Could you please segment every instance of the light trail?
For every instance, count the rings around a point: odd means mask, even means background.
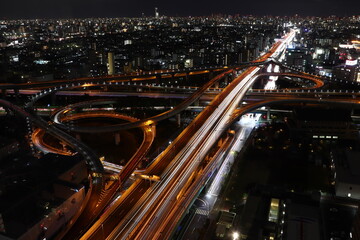
[[[190,140],[186,146],[176,157],[161,177],[162,181],[158,183],[159,187],[155,186],[152,190],[153,194],[146,197],[141,209],[134,213],[130,213],[131,218],[128,221],[132,224],[118,225],[118,232],[109,236],[109,239],[115,239],[120,236],[129,236],[138,230],[150,233],[149,228],[145,229],[139,229],[140,226],[148,226],[149,221],[155,219],[161,215],[169,205],[176,197],[181,189],[179,186],[185,183],[195,169],[199,164],[201,159],[204,158],[211,147],[225,129],[224,127],[229,121],[233,112],[244,95],[245,91],[240,89],[246,89],[251,85],[254,80],[253,76],[258,72],[260,68],[252,68],[238,79],[233,81],[232,85],[233,89],[228,92],[224,92],[225,99],[220,102],[218,106],[208,107],[208,111],[212,112],[210,116],[196,133]],[[217,101],[216,97],[212,102],[214,105]],[[148,211],[153,213],[146,217]],[[151,224],[156,225],[156,221],[152,221]],[[139,221],[145,221],[140,224]],[[202,114],[197,117],[201,118]],[[156,210],[160,210],[158,214]]]
[[[168,181],[158,183],[164,185],[168,185],[166,192],[164,186],[161,190],[162,196],[156,205],[154,199],[147,203],[146,211],[149,211],[150,207],[147,204],[155,204],[151,207],[152,211],[147,214],[143,212],[137,217],[130,228],[127,226],[128,230],[124,231],[124,227],[115,235],[108,236],[110,240],[122,236],[126,236],[131,239],[150,239],[162,239],[167,237],[164,227],[164,219],[165,213],[168,212],[171,206],[173,210],[175,200],[171,200],[178,194],[180,186],[190,177],[194,170],[196,165],[196,159],[202,159],[214,142],[214,139],[218,139],[221,129],[226,127],[231,115],[249,87],[250,87],[255,79],[253,76],[258,72],[260,68],[250,68],[250,70],[244,72],[245,77],[239,82],[234,81],[236,85],[230,92],[226,92],[226,88],[222,93],[226,96],[217,107],[217,109],[225,109],[221,111],[214,110],[204,125],[208,126],[207,130],[204,134],[199,130],[194,137],[202,136],[200,142],[191,143],[196,150],[190,151],[189,147],[184,148],[190,153],[184,156],[187,159],[176,163],[177,168],[171,171],[171,175],[174,179],[171,183]],[[274,52],[269,55],[272,57],[277,56],[283,51],[282,47],[288,42],[284,41],[281,43],[276,45]],[[153,194],[158,198],[160,193]],[[215,98],[212,103],[216,102],[216,98]],[[191,159],[190,154],[194,154]],[[265,54],[266,58],[270,57]],[[178,166],[184,166],[181,168]],[[210,120],[212,124],[209,123]],[[190,158],[190,160],[185,161]]]

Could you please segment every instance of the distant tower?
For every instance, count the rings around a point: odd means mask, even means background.
[[[159,14],[158,9],[159,8],[155,7],[155,18],[158,19],[159,18]]]
[[[108,52],[108,75],[113,75],[114,73],[114,56],[112,52]]]

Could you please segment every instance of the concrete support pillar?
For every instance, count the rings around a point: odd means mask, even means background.
[[[120,142],[120,133],[115,133],[115,145],[118,146]]]
[[[270,113],[270,109],[268,106],[267,111],[267,120],[270,121],[271,120],[270,117],[271,117]]]
[[[62,150],[65,151],[67,151],[67,147],[66,149],[67,145],[65,142],[61,141],[60,140],[61,147],[62,145]]]
[[[176,118],[177,126],[180,127],[181,125],[181,115],[179,112],[177,115],[176,113]]]
[[[265,86],[264,78],[261,78],[260,86],[263,87]]]
[[[199,106],[200,105],[199,101],[200,102],[198,98],[194,103],[194,106]]]

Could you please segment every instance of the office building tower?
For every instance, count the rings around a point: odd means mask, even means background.
[[[159,19],[157,18],[159,18],[159,14],[158,9],[159,8],[155,7],[155,18]]]
[[[109,52],[108,55],[108,65],[107,63],[108,69],[108,75],[113,75],[114,73],[114,56],[112,52]]]

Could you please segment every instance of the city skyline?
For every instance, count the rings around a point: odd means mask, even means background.
[[[149,11],[136,18],[116,17],[67,18],[3,20],[0,15],[0,180],[0,239],[36,239],[89,240],[146,239],[291,240],[301,237],[305,240],[360,240],[360,144],[360,14],[342,18],[334,15],[325,17],[233,15],[217,14],[199,17],[170,17],[159,1],[153,8],[149,2]],[[103,6],[116,8],[105,0]]]
[[[273,1],[269,1],[261,0],[257,1],[240,3],[233,0],[225,0],[220,3],[216,1],[196,2],[185,0],[175,4],[164,0],[156,1],[147,1],[141,0],[135,1],[131,1],[124,3],[113,0],[102,1],[98,0],[86,1],[83,0],[73,1],[66,0],[53,2],[41,0],[37,0],[29,1],[22,0],[18,1],[7,1],[3,3],[0,12],[0,19],[24,19],[47,18],[76,18],[99,17],[130,17],[155,16],[154,7],[159,9],[160,16],[208,16],[214,14],[237,15],[268,15],[291,16],[297,14],[301,16],[324,16],[335,15],[342,16],[359,15],[360,1],[350,0],[345,3],[333,0],[328,1],[320,0],[312,1],[308,0],[302,1],[287,1],[283,0]]]

